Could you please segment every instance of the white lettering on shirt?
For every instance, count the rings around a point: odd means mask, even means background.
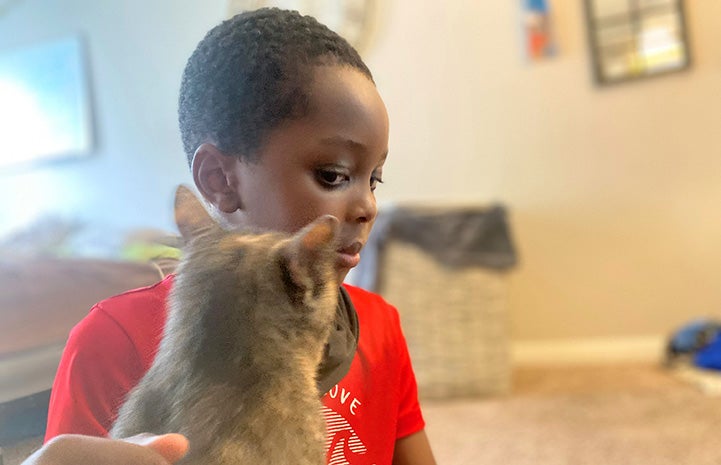
[[[340,388],[337,384],[328,392],[328,396],[333,399],[338,399],[341,405],[346,405],[346,403],[351,396],[351,392],[346,390],[345,388]],[[357,412],[357,408],[361,406],[362,404],[357,398],[353,396],[350,402],[349,407],[349,411],[351,415],[355,416]]]

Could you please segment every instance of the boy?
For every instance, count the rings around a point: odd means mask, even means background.
[[[369,71],[354,49],[344,40],[312,18],[276,9],[264,9],[236,16],[212,29],[193,52],[184,71],[179,100],[179,120],[183,143],[197,189],[229,227],[248,225],[293,233],[322,214],[332,214],[340,220],[341,241],[336,267],[340,282],[357,263],[377,213],[374,193],[388,152],[388,117]],[[369,464],[434,464],[417,398],[416,384],[396,311],[376,295],[345,285],[337,319],[338,325],[318,377],[323,390],[324,413],[328,421],[328,463]],[[105,437],[123,399],[150,366],[164,325],[166,297],[172,285],[172,275],[156,285],[101,301],[72,331],[55,379],[50,404],[46,440],[67,433]],[[77,442],[98,451],[117,442],[74,437]],[[53,448],[61,449],[66,438],[59,438]]]

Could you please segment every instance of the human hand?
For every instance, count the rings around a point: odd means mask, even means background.
[[[78,464],[89,465],[167,465],[174,464],[188,452],[188,441],[184,436],[177,434],[168,434],[157,436],[144,434],[120,440],[78,435],[61,435],[51,440],[22,463],[21,465],[74,465]]]

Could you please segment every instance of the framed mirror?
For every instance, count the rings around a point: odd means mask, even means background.
[[[683,4],[683,0],[585,0],[589,37],[595,81],[600,84],[610,84],[687,69],[690,65],[690,59]]]

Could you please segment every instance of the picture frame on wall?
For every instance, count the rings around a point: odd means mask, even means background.
[[[0,109],[0,130],[3,134],[3,150],[0,154],[0,171],[36,166],[42,162],[88,156],[92,148],[92,134],[90,93],[86,65],[84,45],[79,37],[67,37],[16,49],[0,51]]]
[[[593,72],[596,83],[603,85],[613,84],[681,71],[690,68],[691,62],[683,0],[585,0],[585,5]]]
[[[556,55],[557,51],[557,46],[552,23],[552,6],[549,0],[521,0],[524,50],[526,58],[532,62],[540,61]]]

